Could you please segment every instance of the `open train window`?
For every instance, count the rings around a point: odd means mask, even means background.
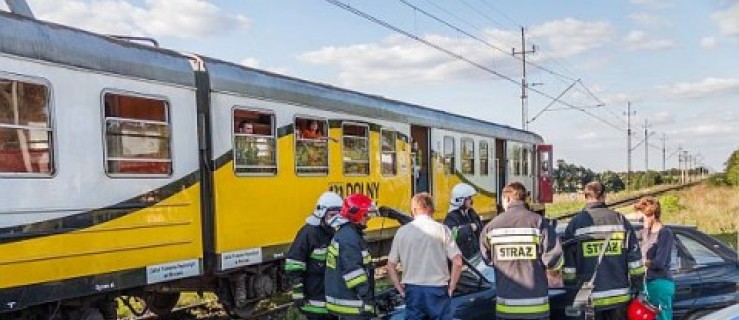
[[[480,169],[480,175],[485,176],[489,175],[489,145],[487,141],[480,141],[479,144]]]
[[[369,157],[369,129],[367,125],[345,123],[343,126],[343,151],[342,155],[343,163],[343,170],[345,175],[368,175],[370,170]]]
[[[323,119],[296,117],[294,126],[295,130],[295,143],[296,173],[300,175],[327,175],[329,170],[328,157],[329,159],[328,132],[328,121]]]
[[[454,174],[455,158],[455,141],[453,137],[448,136],[444,136],[443,141],[443,158],[445,174],[450,175]]]
[[[461,170],[463,174],[473,175],[475,172],[475,163],[474,159],[475,155],[474,148],[474,141],[470,138],[461,138]]]
[[[0,74],[0,176],[38,176],[42,177],[51,176],[54,172],[54,168],[49,99],[49,88],[43,84],[7,78]]]
[[[254,110],[237,107],[234,107],[233,111],[234,143],[233,150],[234,168],[236,175],[273,175],[277,173],[276,157],[275,118],[273,113],[261,110]]]
[[[383,175],[389,176],[393,176],[397,174],[397,132],[383,129],[381,132],[381,144],[382,148],[381,159],[381,170]]]
[[[107,173],[113,176],[169,176],[172,172],[172,163],[170,126],[168,112],[168,103],[163,99],[116,93],[104,93],[105,141],[106,146],[104,155]]]

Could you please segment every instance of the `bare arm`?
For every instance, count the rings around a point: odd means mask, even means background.
[[[463,263],[461,254],[457,254],[452,260],[452,264],[451,277],[448,289],[448,293],[451,298],[456,288],[458,282],[462,273]]]
[[[404,286],[401,284],[399,276],[397,272],[397,263],[389,261],[386,266],[388,274],[393,284],[393,285],[402,297],[405,297]]]

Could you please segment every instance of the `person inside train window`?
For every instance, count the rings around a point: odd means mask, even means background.
[[[238,127],[239,133],[249,134],[253,134],[254,132],[254,127],[253,123],[249,122],[248,120],[244,120],[240,122]]]
[[[309,122],[309,126],[308,127],[301,130],[300,135],[302,139],[319,139],[323,138],[323,134],[319,124],[318,121],[313,120]]]

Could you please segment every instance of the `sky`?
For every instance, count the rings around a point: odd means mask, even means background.
[[[545,1],[519,0],[229,0],[27,0],[37,18],[105,34],[155,37],[163,47],[200,54],[305,79],[444,110],[518,128],[522,127],[521,94],[522,56],[511,56],[511,49],[521,50],[521,25],[526,28],[526,50],[536,46],[536,52],[526,56],[529,88],[528,127],[555,146],[555,157],[599,171],[625,171],[627,164],[626,106],[631,102],[634,146],[645,138],[645,120],[650,133],[648,156],[650,169],[662,169],[662,137],[666,137],[667,168],[678,166],[678,147],[695,154],[712,170],[722,170],[731,152],[739,148],[739,0],[626,0],[622,1],[558,0]],[[344,4],[451,53],[457,58],[340,8],[336,3]],[[644,143],[633,151],[633,170],[644,170],[646,161]],[[3,1],[0,10],[7,10]]]

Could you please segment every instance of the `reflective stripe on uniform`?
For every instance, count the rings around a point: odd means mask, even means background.
[[[328,309],[326,307],[326,302],[322,301],[314,300],[308,300],[305,305],[301,306],[301,310],[312,313],[319,314],[326,314],[328,313]]]
[[[497,228],[490,231],[487,235],[493,237],[497,236],[520,235],[528,235],[541,236],[541,231],[536,228]]]
[[[592,293],[593,302],[594,306],[598,307],[602,307],[625,303],[631,300],[630,289],[626,288],[616,289],[604,291],[596,292]]]
[[[368,279],[366,272],[362,269],[358,269],[343,275],[343,277],[349,289],[356,287],[358,285],[363,283],[367,281]]]
[[[491,245],[505,243],[532,243],[539,244],[539,237],[530,235],[523,236],[519,235],[515,235],[513,236],[493,236],[489,237],[489,241]]]
[[[348,306],[358,307],[362,307],[364,303],[362,300],[354,300],[335,298],[330,296],[326,296],[326,300],[327,304],[331,303],[339,305]]]
[[[365,250],[362,251],[363,260],[363,264],[369,264],[372,262],[372,258],[369,252]]]
[[[304,271],[306,268],[306,263],[298,260],[290,259],[286,259],[285,262],[285,271]]]
[[[565,256],[561,255],[560,256],[557,263],[551,268],[548,270],[552,270],[556,271],[562,269],[564,265],[564,257]]]
[[[535,315],[544,314],[548,313],[550,308],[548,303],[537,305],[515,306],[511,305],[507,305],[496,303],[496,312],[506,314],[529,315]]]
[[[575,236],[580,236],[582,235],[595,234],[613,232],[626,232],[625,227],[619,224],[617,225],[602,225],[592,226],[580,228],[575,231]]]
[[[326,259],[327,252],[327,248],[316,248],[318,249],[314,249],[310,256],[313,259],[321,261],[325,261]]]
[[[646,271],[646,269],[641,261],[633,261],[635,262],[630,262],[628,263],[629,269],[629,274],[633,276],[643,275]]]
[[[539,305],[543,304],[548,303],[548,297],[533,298],[515,299],[509,299],[497,297],[497,303],[500,304],[512,306],[522,306]]]
[[[293,291],[291,295],[291,298],[294,300],[304,299],[304,294],[301,292],[297,292]]]
[[[369,305],[365,305],[363,301],[359,300],[354,300],[340,299],[327,296],[326,299],[326,309],[332,312],[340,314],[344,314],[357,315],[362,313],[362,311],[374,313],[374,308]]]

